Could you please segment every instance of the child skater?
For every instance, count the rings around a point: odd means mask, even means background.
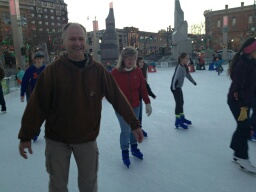
[[[175,101],[176,105],[175,109],[175,113],[176,119],[175,124],[176,128],[182,127],[184,129],[188,129],[188,125],[190,125],[193,123],[185,118],[183,108],[184,101],[183,96],[182,88],[184,81],[185,77],[191,81],[194,85],[198,85],[196,83],[190,74],[188,69],[187,64],[189,61],[189,56],[187,53],[183,53],[179,56],[178,60],[178,64],[175,69],[175,71],[173,75],[170,89],[173,94]]]

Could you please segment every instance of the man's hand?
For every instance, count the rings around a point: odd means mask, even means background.
[[[24,102],[24,96],[21,96],[20,99],[21,102]]]
[[[144,139],[143,133],[141,128],[139,128],[132,131],[132,132],[139,144],[140,143],[143,141],[143,137]]]
[[[32,154],[33,153],[32,150],[31,145],[31,141],[27,141],[29,142],[20,142],[19,147],[19,152],[22,157],[26,159],[27,159],[27,152],[24,150],[27,148],[29,153]]]

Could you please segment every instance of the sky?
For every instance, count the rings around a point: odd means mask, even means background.
[[[138,28],[143,31],[157,32],[162,29],[166,29],[170,25],[174,28],[174,8],[175,0],[159,0],[155,1],[135,0],[131,0],[127,1],[123,0],[94,0],[90,1],[80,0],[63,0],[68,6],[68,16],[70,22],[79,22],[87,28],[87,32],[92,30],[92,21],[96,18],[99,24],[99,29],[105,29],[105,20],[108,14],[109,10],[109,3],[113,2],[114,11],[116,28],[130,27],[132,26]],[[181,7],[184,12],[184,19],[188,21],[189,26],[200,23],[204,22],[204,18],[203,14],[205,10],[209,10],[212,9],[213,11],[218,10],[224,9],[226,4],[231,8],[234,7],[240,7],[243,1],[245,6],[254,4],[254,0],[213,0],[180,0]]]

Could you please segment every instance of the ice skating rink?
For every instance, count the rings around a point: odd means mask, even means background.
[[[235,129],[235,122],[226,103],[226,97],[230,83],[226,70],[227,66],[224,66],[224,71],[219,77],[215,71],[197,71],[191,74],[197,83],[197,87],[185,79],[183,90],[185,103],[184,108],[186,117],[194,123],[188,130],[174,129],[174,100],[169,88],[174,68],[158,69],[156,73],[150,73],[148,80],[153,92],[158,96],[154,101],[151,97],[153,112],[149,118],[143,113],[143,128],[148,132],[148,136],[139,147],[144,154],[144,161],[131,157],[131,165],[129,170],[122,162],[119,141],[120,128],[112,106],[104,98],[100,134],[97,140],[100,154],[98,180],[99,192],[242,192],[251,192],[256,191],[256,176],[241,170],[238,165],[232,162],[233,153],[229,146],[232,134]],[[32,145],[34,153],[26,160],[19,156],[18,147],[19,141],[17,137],[23,112],[26,104],[19,101],[19,91],[6,95],[7,109],[7,114],[0,114],[0,192],[48,192],[48,176],[45,169],[45,159],[44,154],[45,144],[43,130],[38,141]],[[77,168],[73,157],[71,161],[69,183],[69,192],[78,192],[77,181]],[[252,163],[256,166],[256,142],[249,141],[249,152]]]

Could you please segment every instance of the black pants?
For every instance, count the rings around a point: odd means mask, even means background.
[[[3,92],[1,84],[0,85],[0,104],[2,108],[2,110],[6,110],[6,104],[4,98]]]
[[[175,114],[178,115],[182,113],[183,113],[183,108],[184,102],[182,89],[180,88],[175,89],[177,90],[171,90],[173,94],[175,101],[176,105],[175,110]]]
[[[250,129],[249,111],[250,111],[248,108],[248,119],[247,119],[243,121],[239,121],[237,120],[240,114],[240,107],[237,101],[235,100],[228,100],[228,104],[233,115],[237,123],[237,126],[235,131],[233,134],[230,146],[230,148],[234,150],[234,155],[237,157],[244,159],[248,159],[248,139],[250,138],[250,134],[251,128]]]

